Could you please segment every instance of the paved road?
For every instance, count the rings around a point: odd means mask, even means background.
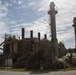
[[[18,72],[6,71],[0,71],[0,75],[76,75],[76,71],[66,71],[54,72]]]

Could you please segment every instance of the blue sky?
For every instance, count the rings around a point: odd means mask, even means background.
[[[0,0],[0,43],[5,39],[1,38],[4,37],[5,32],[6,33],[12,34],[13,36],[13,34],[21,36],[21,28],[23,28],[24,27],[26,32],[25,35],[25,37],[29,37],[30,30],[33,30],[34,32],[34,37],[37,37],[37,33],[40,32],[41,32],[41,38],[43,38],[45,33],[46,35],[47,33],[48,39],[52,39],[48,36],[52,35],[50,33],[49,19],[49,15],[47,13],[49,9],[49,5],[51,1],[54,1],[56,6],[56,10],[58,10],[58,14],[56,16],[56,22],[57,32],[57,36],[58,42],[63,42],[67,48],[74,48],[75,43],[74,40],[75,39],[74,36],[74,30],[72,26],[73,22],[72,22],[74,17],[76,16],[76,0]]]

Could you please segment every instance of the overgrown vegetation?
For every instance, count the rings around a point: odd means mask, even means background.
[[[42,69],[47,70],[55,70],[69,68],[70,66],[71,65],[67,62],[70,61],[69,59],[65,62],[58,60],[57,59],[55,63],[52,63],[51,59],[50,61],[48,60],[49,61],[45,61],[49,58],[46,59],[45,55],[44,57],[44,51],[42,50],[37,51],[39,52],[33,53],[29,53],[31,52],[24,54],[26,55],[21,56],[14,65],[13,68],[26,68],[28,70],[35,70],[33,69],[38,70]],[[72,66],[76,67],[76,60],[75,60],[73,61],[72,62]]]
[[[31,55],[27,61],[27,63],[26,68],[29,69],[40,69],[41,65],[42,65],[43,57],[43,50],[40,50],[36,53]]]
[[[76,60],[74,60],[72,64],[75,68],[76,66]]]
[[[25,68],[27,63],[28,58],[33,54],[30,52],[28,53],[27,53],[19,58],[15,64],[14,63],[13,68]]]

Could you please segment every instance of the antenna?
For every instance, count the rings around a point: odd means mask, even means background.
[[[12,36],[12,29],[9,30],[11,31],[9,31],[11,36]]]

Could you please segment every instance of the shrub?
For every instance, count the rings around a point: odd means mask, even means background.
[[[37,60],[38,57],[34,54],[31,56],[30,57],[27,62],[27,66],[26,64],[27,69],[40,69],[40,62],[38,58]]]
[[[42,60],[43,58],[43,52],[44,51],[40,50],[36,53],[31,55],[28,60],[27,63],[26,68],[29,69],[40,69]]]
[[[62,61],[57,61],[56,64],[57,69],[63,69],[64,67],[64,62]]]
[[[53,63],[48,62],[43,64],[43,69],[48,70],[56,70],[56,65]]]
[[[19,58],[18,58],[17,62],[13,65],[13,68],[25,68],[26,66],[26,65],[28,58],[33,54],[29,52],[30,53],[27,53]]]
[[[60,69],[69,68],[69,64],[68,64],[65,62],[61,61],[57,61],[56,64],[57,69]]]
[[[4,60],[2,58],[0,61],[0,67],[4,66]]]
[[[70,65],[64,62],[64,68],[69,68],[70,66]]]
[[[60,69],[69,68],[69,65],[66,63],[62,61],[58,61],[58,59],[55,63],[51,62],[48,61],[43,64],[43,68],[49,70],[55,70]]]
[[[76,67],[76,61],[75,59],[72,63],[73,66]]]

